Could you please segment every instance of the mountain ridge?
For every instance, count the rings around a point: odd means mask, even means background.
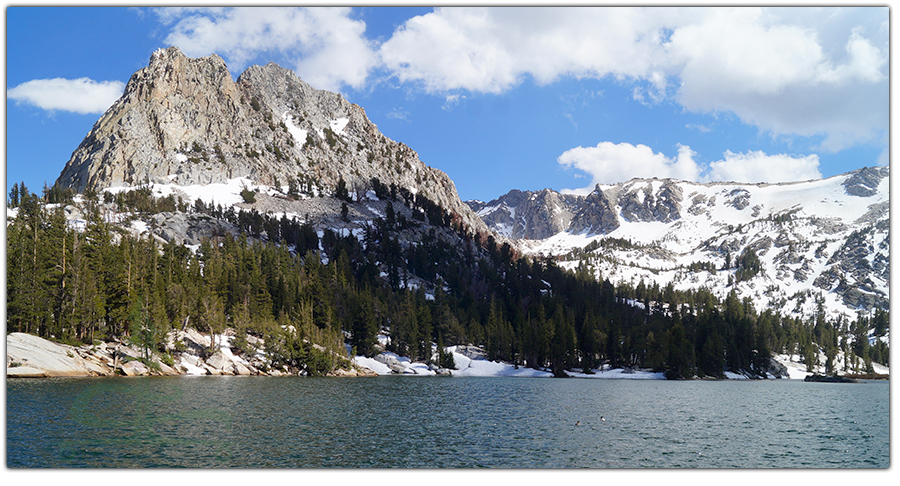
[[[664,287],[673,282],[678,289],[690,286],[682,281],[695,279],[724,293],[733,288],[766,304],[794,303],[789,312],[803,316],[817,311],[801,302],[817,293],[827,300],[827,312],[852,316],[856,312],[889,307],[889,167],[868,167],[824,179],[785,183],[742,183],[724,182],[702,183],[664,179],[637,178],[618,184],[598,185],[587,196],[567,195],[548,189],[537,191],[513,191],[487,203],[479,201],[467,202],[486,223],[499,234],[511,238],[522,253],[557,257],[571,270],[586,262],[584,253],[594,253],[593,275],[598,278],[610,276],[616,281],[644,280]],[[735,284],[727,279],[737,271],[730,261],[749,249],[764,259],[760,277]],[[702,262],[705,268],[727,270],[715,279],[709,271],[696,272],[690,277],[674,275],[674,268],[686,271]],[[605,265],[600,263],[598,243],[622,240],[627,249],[606,248]],[[770,294],[780,296],[762,299],[760,289],[742,288],[753,284],[770,288]],[[594,248],[577,256],[573,255],[591,243]],[[629,267],[645,270],[628,272]]]

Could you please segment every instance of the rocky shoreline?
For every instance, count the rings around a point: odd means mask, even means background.
[[[275,376],[307,376],[307,370],[284,365],[275,367],[266,357],[264,341],[251,335],[245,336],[246,346],[234,347],[235,332],[230,329],[213,337],[189,328],[182,331],[171,331],[167,334],[163,352],[153,352],[147,359],[138,345],[122,341],[102,342],[96,341],[94,345],[73,346],[44,339],[34,335],[16,332],[7,335],[7,378],[13,378],[116,376],[244,375]],[[446,349],[453,357],[457,368],[452,370],[421,362],[412,362],[407,358],[385,351],[371,358],[359,357],[335,356],[336,367],[324,376],[436,375],[445,376],[551,376],[550,370],[537,370],[488,360],[483,349],[476,346],[452,346]],[[795,356],[778,355],[771,359],[767,375],[770,379],[785,378],[819,382],[821,375],[800,370]],[[592,378],[634,379],[665,379],[662,373],[649,370],[617,369],[602,367],[587,374],[574,371],[566,372],[570,376]],[[889,369],[877,365],[876,375],[847,375],[848,379],[889,379]],[[726,372],[725,379],[755,379],[747,374]],[[818,365],[817,372],[821,373],[824,368]],[[256,352],[246,352],[241,349],[250,349]]]
[[[270,366],[261,355],[249,356],[233,353],[228,344],[233,335],[216,336],[217,343],[222,343],[214,353],[209,353],[211,346],[210,337],[190,328],[184,331],[173,331],[169,333],[166,347],[168,352],[161,356],[155,352],[148,358],[144,357],[140,348],[132,344],[121,342],[100,342],[94,345],[73,346],[54,342],[26,333],[12,333],[7,335],[7,377],[25,378],[30,377],[127,376],[223,375],[266,375],[270,376],[305,375],[305,370],[293,369],[286,366],[279,368]],[[327,376],[377,376],[375,372],[367,368],[352,364],[350,369],[334,369]],[[248,341],[254,340],[253,336],[247,336]]]

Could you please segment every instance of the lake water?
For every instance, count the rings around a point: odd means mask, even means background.
[[[889,382],[866,382],[855,384],[809,383],[793,380],[747,381],[679,381],[519,378],[375,377],[371,378],[221,377],[157,377],[137,378],[7,379],[7,467],[19,467],[362,468],[482,467],[499,468],[726,468],[885,468],[889,466]]]

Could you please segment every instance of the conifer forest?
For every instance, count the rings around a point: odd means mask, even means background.
[[[7,332],[26,332],[74,345],[116,338],[138,343],[150,352],[161,351],[167,331],[189,327],[216,335],[231,327],[237,337],[232,344],[250,353],[247,334],[264,339],[270,362],[304,366],[318,375],[350,363],[333,355],[375,355],[378,334],[389,336],[387,351],[452,369],[446,346],[466,343],[483,347],[490,359],[549,370],[562,377],[565,370],[591,370],[603,366],[663,370],[668,378],[721,377],[728,370],[764,377],[773,354],[796,354],[811,367],[821,352],[829,372],[836,372],[838,352],[848,357],[843,366],[871,372],[871,362],[888,364],[890,350],[880,339],[870,346],[867,333],[884,334],[888,324],[888,311],[833,319],[823,312],[805,319],[780,314],[779,309],[756,309],[750,300],[740,300],[733,291],[721,301],[708,290],[682,291],[643,284],[614,286],[581,268],[573,272],[561,269],[552,258],[521,257],[506,243],[466,231],[427,199],[406,197],[372,182],[382,200],[388,200],[388,213],[367,226],[363,237],[282,217],[198,203],[188,205],[172,197],[156,198],[142,189],[116,194],[86,192],[82,197],[84,226],[68,224],[62,207],[73,200],[71,191],[47,187],[39,197],[17,183],[7,202],[19,212],[7,222]],[[177,211],[237,226],[239,234],[212,234],[196,247],[134,236],[107,216],[111,211],[134,216]],[[402,245],[402,232],[413,228],[421,232],[418,245]],[[393,207],[407,205],[417,217],[397,216]],[[353,205],[347,194],[335,194]]]

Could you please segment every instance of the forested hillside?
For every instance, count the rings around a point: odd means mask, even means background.
[[[7,204],[7,332],[22,331],[65,342],[119,339],[139,343],[149,351],[160,350],[168,330],[192,327],[215,334],[232,327],[237,348],[250,353],[247,334],[264,338],[270,360],[324,373],[341,363],[328,358],[324,349],[343,354],[346,343],[356,354],[370,356],[381,351],[376,340],[379,333],[389,336],[388,351],[452,368],[442,348],[456,344],[483,345],[490,359],[552,370],[558,377],[573,369],[594,369],[603,364],[665,371],[668,378],[723,377],[726,370],[765,377],[773,354],[798,354],[810,366],[821,354],[833,373],[839,351],[848,357],[844,371],[871,371],[871,362],[888,363],[887,344],[870,336],[887,332],[887,311],[832,321],[822,312],[813,320],[782,316],[777,309],[755,309],[752,301],[730,294],[723,302],[706,290],[677,291],[639,283],[635,286],[598,281],[583,266],[571,272],[559,268],[552,258],[520,257],[509,245],[470,231],[428,199],[372,181],[370,191],[388,209],[360,233],[313,226],[310,222],[243,209],[184,202],[173,196],[159,198],[143,188],[119,193],[89,191],[76,197],[68,190],[49,188],[39,197],[17,183]],[[132,223],[150,221],[160,215],[180,214],[207,221],[217,229],[192,246],[131,232]],[[339,188],[335,194],[317,197],[340,201],[344,220],[362,204]],[[66,217],[72,210],[84,215],[83,221]]]

